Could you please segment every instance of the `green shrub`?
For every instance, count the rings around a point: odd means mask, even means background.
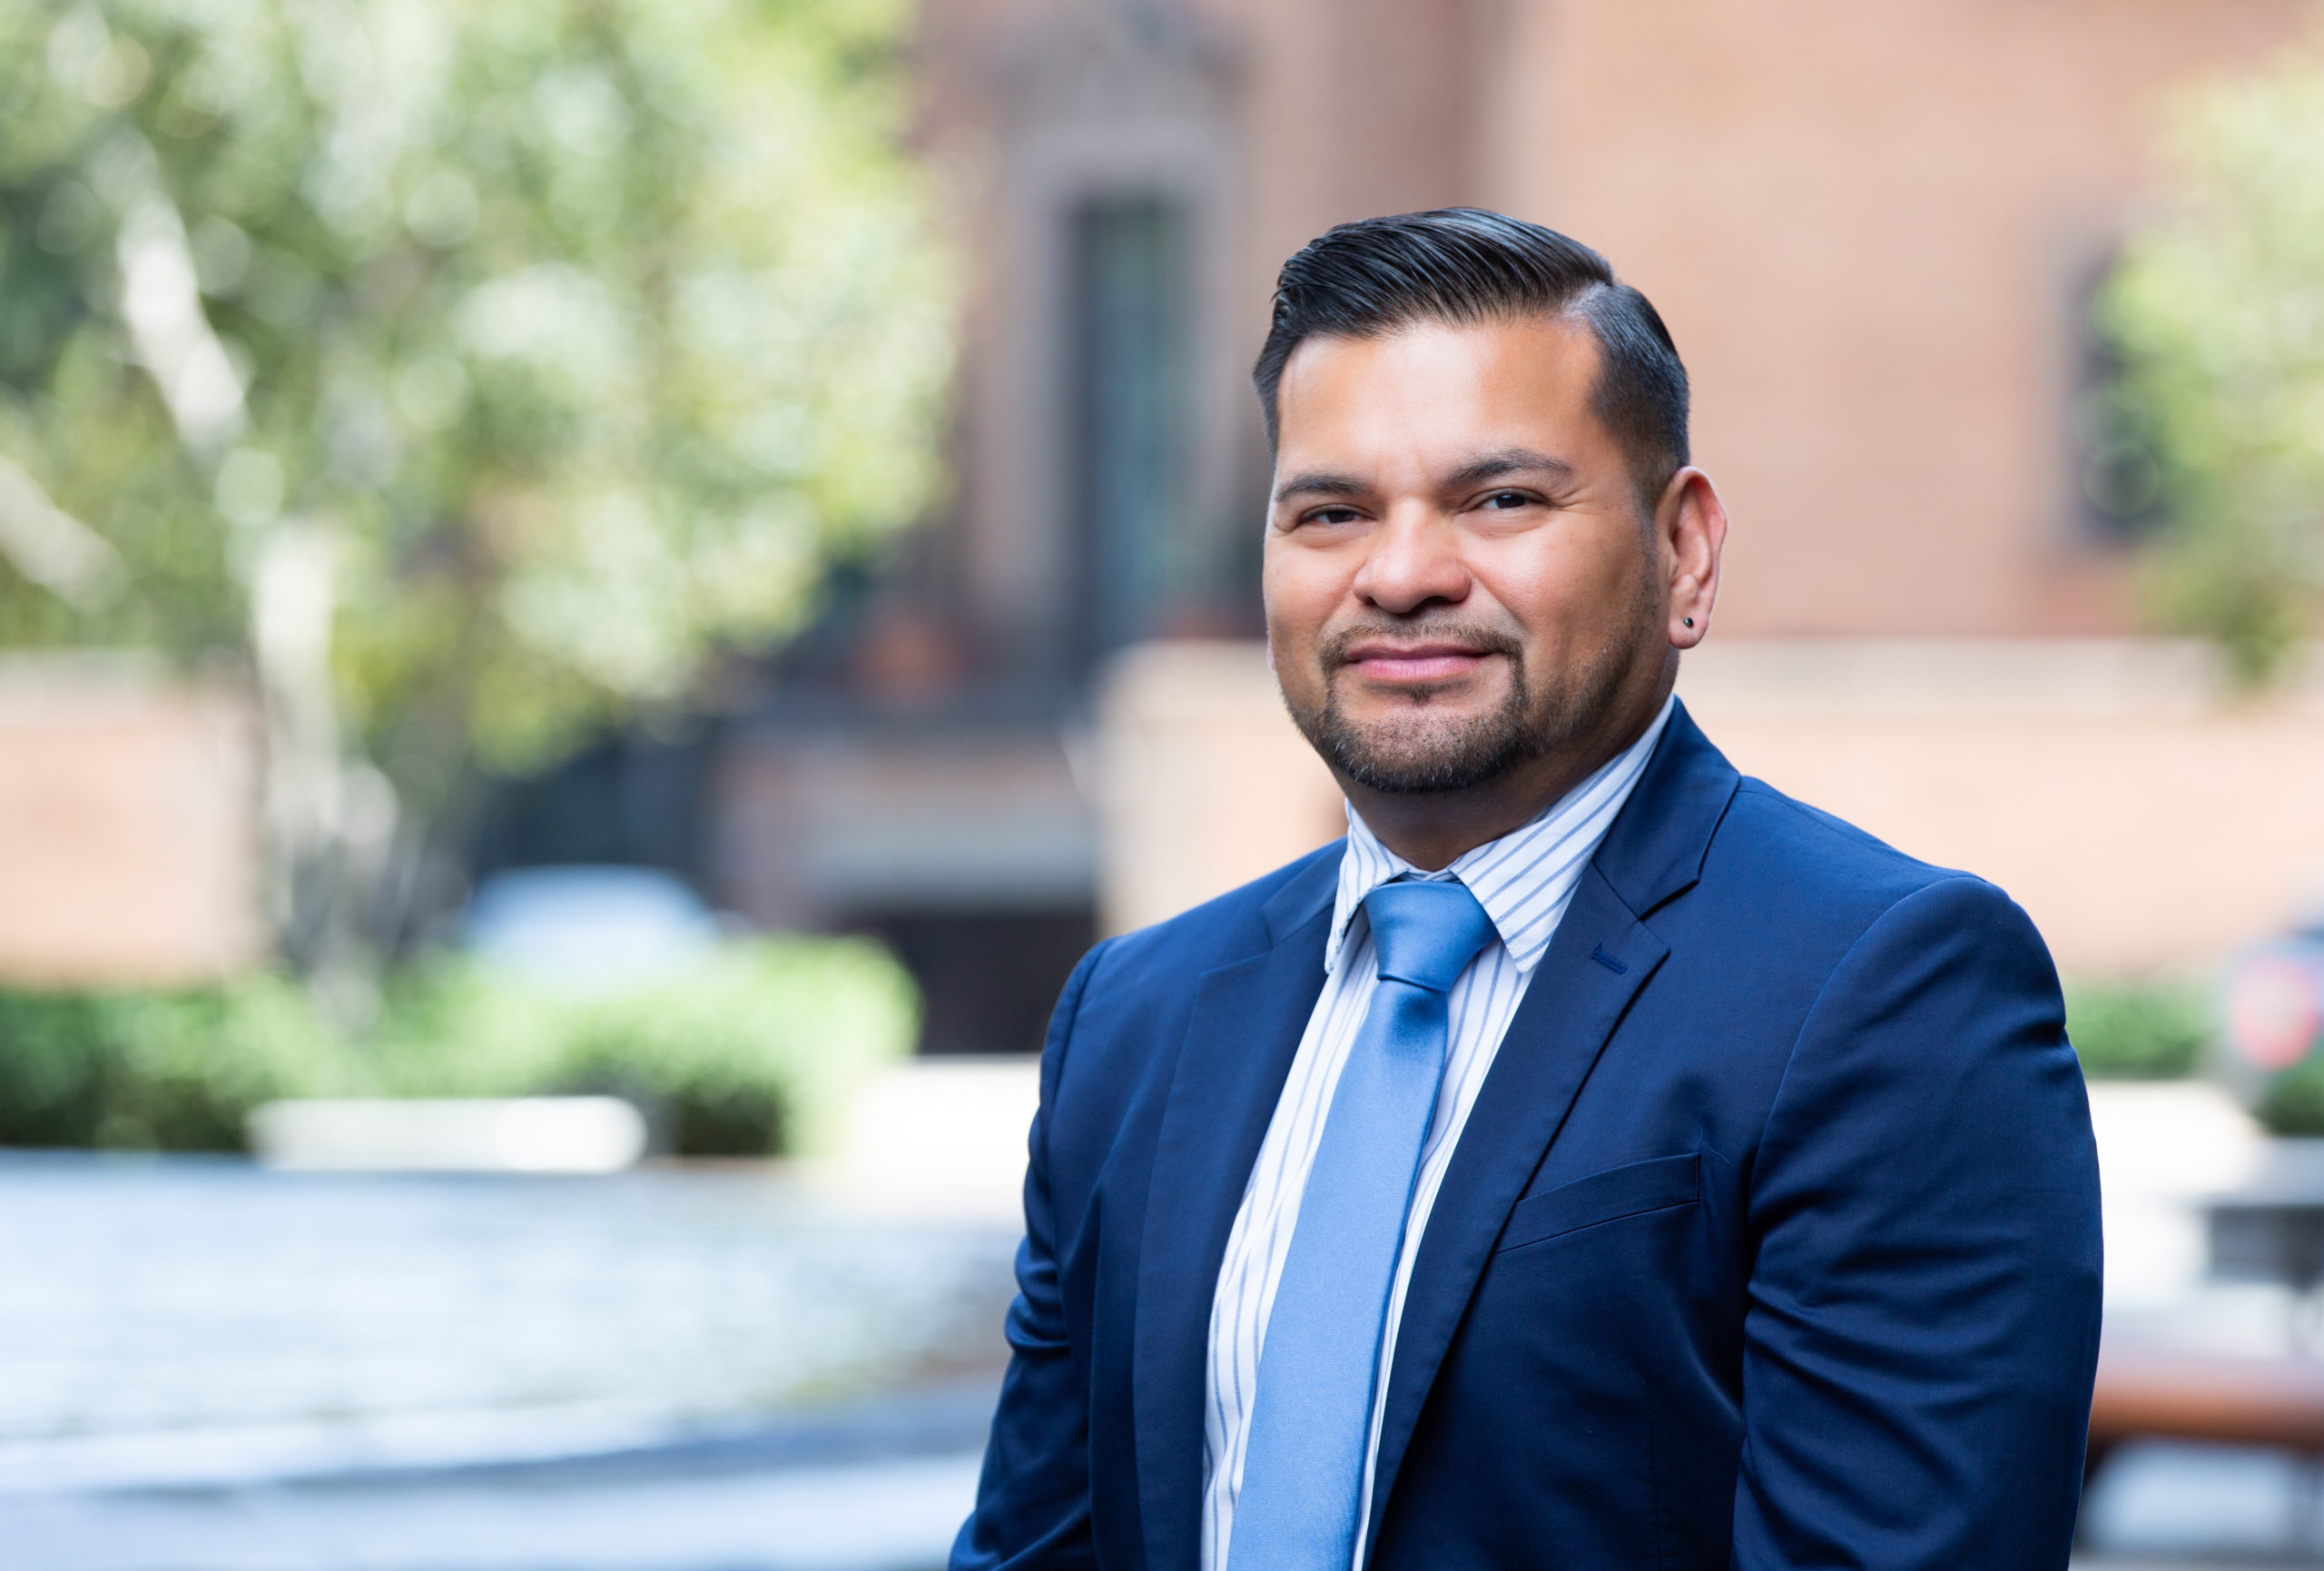
[[[793,939],[730,942],[685,970],[645,986],[596,995],[560,996],[463,961],[445,960],[402,978],[390,990],[373,1052],[379,1085],[389,1094],[418,1096],[603,1092],[629,1096],[662,1121],[665,1140],[687,1154],[753,1154],[822,1150],[834,1139],[847,1092],[869,1069],[908,1052],[917,1033],[917,998],[909,978],[884,951],[868,941]]]
[[[300,986],[264,976],[186,993],[0,993],[0,1144],[231,1151],[241,1148],[244,1114],[277,1097],[359,1094],[429,1097],[611,1092],[635,1100],[655,1122],[663,1145],[684,1154],[759,1154],[825,1149],[835,1137],[847,1092],[865,1072],[908,1051],[917,1033],[917,1000],[908,975],[869,941],[770,938],[729,942],[684,970],[639,987],[576,998],[457,957],[436,957],[389,979],[377,1025],[355,1041],[335,1032]]]
[[[2089,1079],[2152,1080],[2185,1077],[2192,1072],[2211,1043],[2215,1025],[2205,995],[2200,988],[2179,983],[2133,983],[2079,981],[2065,987],[2069,1035]]]
[[[243,1114],[271,1098],[324,1093],[349,1084],[349,1062],[304,991],[278,978],[261,976],[212,988],[166,993],[44,993],[0,991],[0,1144],[85,1146],[208,1151],[241,1149]]]
[[[2260,1121],[2273,1135],[2290,1137],[2324,1135],[2324,1061],[2311,1055],[2270,1080],[2254,1111]]]

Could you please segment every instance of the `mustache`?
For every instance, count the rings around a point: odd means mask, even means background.
[[[1481,653],[1502,655],[1521,665],[1521,643],[1508,631],[1479,623],[1449,618],[1417,621],[1379,619],[1355,623],[1329,633],[1319,641],[1317,651],[1320,665],[1327,675],[1351,663],[1349,652],[1359,642],[1376,639],[1412,644],[1441,641],[1456,644]]]

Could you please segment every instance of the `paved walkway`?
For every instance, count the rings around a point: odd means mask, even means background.
[[[0,1569],[21,1571],[904,1571],[938,1565],[968,1507],[995,1387],[1013,1234],[989,1220],[866,1212],[770,1169],[647,1171],[603,1179],[284,1174],[222,1160],[121,1161],[58,1153],[0,1153]]]
[[[0,1500],[0,1536],[11,1571],[924,1571],[940,1566],[973,1495],[978,1458],[973,1453],[692,1477],[541,1478],[521,1487],[486,1478],[264,1486],[165,1494],[68,1495]]]
[[[274,1175],[234,1162],[125,1162],[0,1153],[0,1571],[921,1571],[939,1566],[970,1501],[999,1358],[1026,1081],[1023,1066],[965,1066],[892,1079],[851,1161],[791,1178],[761,1170],[651,1171],[592,1181]],[[2205,1571],[2304,1565],[2293,1546],[2324,1543],[2316,1479],[2279,1453],[2149,1446],[2120,1452],[2087,1502],[2093,1551],[2075,1571]],[[2110,1331],[2229,1351],[2268,1350],[2282,1336],[2280,1298],[2201,1283],[2200,1236],[2181,1191],[2218,1175],[2143,1171],[2192,1148],[2115,1126],[2162,1094],[2136,1088],[2101,1121],[2109,1183]],[[1009,1107],[967,1121],[939,1115],[980,1098]],[[969,1150],[961,1127],[1000,1135]]]
[[[0,1489],[0,1562],[11,1571],[917,1571],[940,1566],[972,1498],[982,1435],[996,1391],[990,1378],[981,1377],[714,1433],[586,1455],[487,1464],[389,1467],[173,1487]]]

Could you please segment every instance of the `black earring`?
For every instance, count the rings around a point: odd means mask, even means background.
[[[1684,626],[1690,628],[1694,626],[1694,619],[1690,617],[1682,618]]]

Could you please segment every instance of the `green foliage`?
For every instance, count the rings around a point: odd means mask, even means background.
[[[2151,562],[2150,585],[2159,609],[2176,625],[2216,639],[2240,679],[2255,685],[2277,672],[2306,630],[2319,570],[2319,526],[2324,519],[2324,62],[2303,53],[2255,78],[2207,87],[2181,102],[2172,136],[2174,199],[2162,219],[2133,238],[2101,302],[2101,320],[2126,364],[2121,398],[2159,457],[2172,524]]]
[[[2089,1079],[2145,1080],[2180,1078],[2191,1074],[2212,1042],[2214,1024],[2205,994],[2199,988],[2177,983],[2080,982],[2069,983],[2065,991],[2069,1036]]]
[[[320,1095],[484,1096],[607,1092],[631,1097],[661,1121],[664,1139],[682,1154],[751,1155],[823,1149],[836,1135],[848,1091],[872,1067],[908,1052],[917,1030],[917,1001],[908,977],[882,950],[862,940],[739,940],[650,985],[581,997],[549,993],[521,980],[456,959],[438,959],[391,979],[378,1025],[359,1042],[338,1035],[301,988],[269,976],[180,994],[0,993],[0,1144],[223,1151],[241,1149],[243,1115],[270,1098]]]
[[[2306,1137],[2324,1135],[2324,1061],[2312,1055],[2270,1079],[2254,1112],[2261,1123],[2270,1133],[2284,1137]]]
[[[250,578],[281,531],[321,532],[338,552],[337,676],[360,738],[409,799],[427,800],[469,746],[502,767],[546,761],[591,728],[687,696],[720,648],[764,643],[797,624],[823,560],[856,553],[923,509],[933,489],[951,309],[919,179],[900,151],[901,0],[30,0],[0,9],[0,461],[39,486],[64,515],[48,556],[0,527],[0,642],[152,645],[188,657],[241,647]]]
[[[213,989],[177,993],[35,993],[0,991],[0,1143],[228,1151],[242,1145],[242,1114],[270,1098],[328,1093],[353,1083],[342,1045],[330,1038],[303,990],[276,978],[260,977]]]
[[[418,1096],[604,1092],[630,1096],[671,1119],[679,1149],[706,1154],[817,1149],[834,1134],[846,1093],[864,1072],[909,1050],[917,1031],[917,999],[908,977],[885,952],[866,941],[793,939],[734,941],[696,964],[650,985],[600,994],[557,996],[464,962],[445,962],[399,978],[390,989],[374,1049],[379,1084],[387,1094]]]

